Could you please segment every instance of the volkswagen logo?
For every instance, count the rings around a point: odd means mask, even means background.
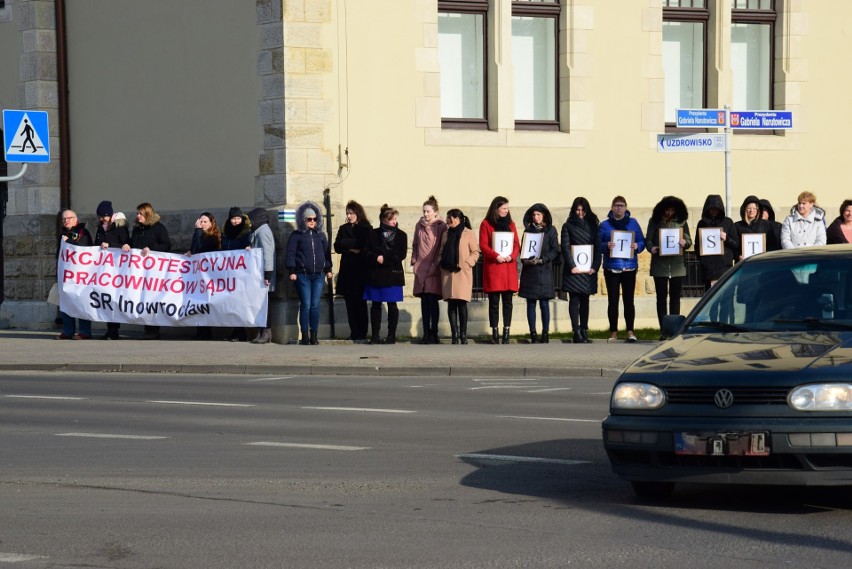
[[[733,404],[734,400],[734,396],[731,390],[724,388],[717,391],[714,397],[714,401],[717,407],[724,409],[729,408]]]

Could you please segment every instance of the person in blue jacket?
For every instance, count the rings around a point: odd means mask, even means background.
[[[608,315],[610,335],[609,341],[618,340],[619,294],[623,299],[624,315],[627,332],[626,342],[636,342],[637,338],[634,333],[635,312],[634,297],[638,264],[637,256],[644,250],[645,241],[641,228],[637,221],[631,217],[626,200],[623,196],[617,196],[612,200],[611,209],[607,218],[600,225],[600,240],[603,257],[604,278],[608,297]],[[632,241],[623,239],[623,234],[614,233],[615,231],[632,232]],[[629,258],[622,258],[621,253],[629,253]],[[630,251],[623,251],[626,247]]]
[[[301,335],[300,345],[318,345],[317,332],[319,324],[319,303],[325,280],[332,278],[332,269],[330,245],[323,230],[321,210],[318,205],[310,201],[305,201],[296,210],[296,219],[297,229],[288,237],[285,265],[289,274],[289,279],[294,282],[300,299],[299,320]]]

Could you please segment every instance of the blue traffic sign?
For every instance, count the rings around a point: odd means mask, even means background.
[[[722,109],[677,109],[676,127],[699,128],[723,128],[727,126],[726,119],[726,111]]]
[[[46,163],[50,161],[48,113],[44,111],[20,110],[3,110],[4,151],[7,162]]]
[[[793,129],[793,120],[792,111],[731,111],[730,116],[731,128],[738,129],[754,129],[777,130]]]

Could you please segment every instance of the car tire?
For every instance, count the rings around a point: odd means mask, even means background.
[[[631,483],[634,492],[637,496],[645,498],[661,498],[670,496],[674,490],[676,484],[672,482],[633,481]]]

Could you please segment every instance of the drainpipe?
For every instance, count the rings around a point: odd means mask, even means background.
[[[329,241],[329,245],[331,246],[332,233],[333,229],[330,192],[330,188],[325,188],[323,201],[324,203],[327,227],[326,234]],[[334,295],[333,278],[328,280],[329,302],[329,313],[330,335],[333,340],[335,337]]]
[[[54,0],[55,14],[57,72],[58,122],[60,173],[60,208],[71,208],[70,151],[70,137],[68,111],[68,80],[66,23],[65,0]]]

